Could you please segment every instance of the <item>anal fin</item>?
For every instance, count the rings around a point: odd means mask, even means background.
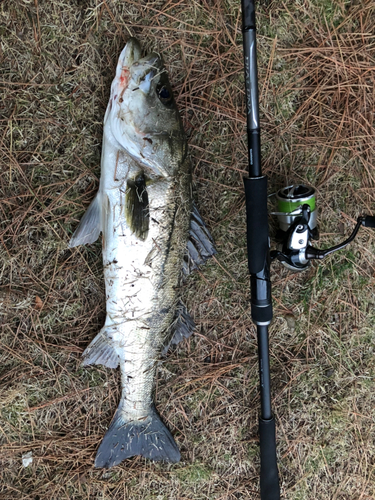
[[[211,257],[217,253],[212,236],[204,223],[194,202],[191,217],[189,235],[186,254],[184,259],[183,270],[184,274],[187,275],[204,263]]]
[[[85,366],[93,364],[105,366],[109,368],[116,368],[119,364],[119,357],[113,345],[113,343],[109,337],[110,327],[103,327],[99,333],[92,341],[82,354],[83,360],[81,365]]]

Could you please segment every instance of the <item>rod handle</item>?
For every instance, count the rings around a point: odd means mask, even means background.
[[[366,215],[362,223],[365,227],[374,228],[375,228],[375,216]]]
[[[260,480],[261,500],[280,500],[280,492],[276,452],[276,444],[275,421],[273,417],[269,420],[259,419],[260,447],[261,468],[260,475]]]
[[[250,274],[255,274],[261,272],[264,267],[267,254],[269,250],[268,216],[267,201],[267,176],[260,176],[262,177],[244,178],[245,198],[246,203],[247,225],[247,234],[248,262]]]

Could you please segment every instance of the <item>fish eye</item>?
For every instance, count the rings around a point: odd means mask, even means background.
[[[163,104],[168,105],[172,103],[173,98],[171,90],[165,85],[159,85],[156,89],[157,94],[159,99]]]
[[[159,97],[162,99],[168,99],[170,98],[170,94],[169,90],[165,87],[162,87],[162,88],[159,93]]]

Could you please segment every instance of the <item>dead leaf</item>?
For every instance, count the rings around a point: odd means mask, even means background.
[[[43,306],[43,302],[39,296],[36,296],[35,301],[35,309],[37,310],[41,310]]]

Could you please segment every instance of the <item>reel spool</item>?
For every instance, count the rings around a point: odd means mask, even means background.
[[[301,184],[288,186],[279,190],[276,195],[277,203],[277,211],[276,213],[281,231],[287,232],[291,225],[295,222],[296,218],[302,215],[302,206],[306,204],[310,206],[310,216],[308,224],[311,230],[315,230],[317,226],[317,212],[316,205],[315,190],[313,187]]]

